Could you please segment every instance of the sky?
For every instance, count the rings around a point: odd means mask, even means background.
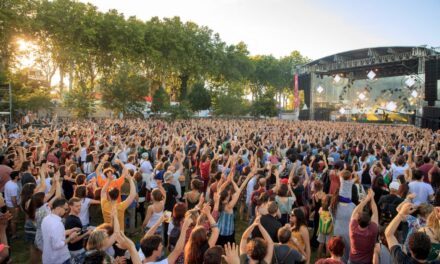
[[[100,11],[115,9],[127,16],[135,16],[140,19],[147,20],[155,16],[160,18],[178,16],[184,21],[192,21],[200,25],[207,26],[215,32],[219,33],[222,40],[229,44],[235,44],[242,41],[247,44],[251,55],[263,54],[267,55],[271,54],[277,57],[284,56],[295,50],[312,59],[317,59],[340,52],[369,47],[390,46],[413,46],[426,45],[436,47],[440,46],[440,0],[372,0],[366,1],[352,0],[172,0],[80,0],[97,6]]]

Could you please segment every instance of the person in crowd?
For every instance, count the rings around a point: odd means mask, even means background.
[[[333,195],[331,199],[330,212],[332,216],[333,222],[333,234],[336,236],[340,236],[343,238],[345,247],[344,246],[343,262],[348,262],[349,255],[350,251],[350,242],[349,229],[351,216],[353,211],[356,206],[351,202],[345,202],[339,200],[339,195]]]
[[[382,196],[379,200],[378,205],[378,206],[380,210],[380,219],[381,223],[379,223],[383,226],[386,226],[397,214],[397,210],[396,210],[399,204],[400,204],[405,200],[398,196],[398,191],[400,187],[400,185],[398,181],[392,181],[389,186],[390,194]]]
[[[84,244],[84,240],[92,231],[92,229],[84,229],[81,221],[79,217],[81,212],[81,205],[82,207],[81,200],[75,197],[69,200],[68,203],[70,211],[68,215],[65,220],[65,229],[70,230],[75,228],[80,230],[80,234],[76,237],[69,241],[68,246],[69,251],[74,263],[82,263],[84,259],[85,253]]]
[[[278,230],[277,235],[277,239],[279,242],[274,245],[274,263],[284,264],[291,263],[302,263],[306,261],[305,252],[296,250],[291,248],[288,244],[290,242],[296,243],[292,238],[291,226],[287,224]]]
[[[309,232],[307,226],[307,221],[303,210],[299,208],[294,208],[290,216],[290,223],[292,227],[291,229],[293,241],[289,245],[294,249],[300,252],[305,252],[305,256],[308,264],[311,260],[311,249],[310,245]]]
[[[5,198],[5,202],[8,210],[12,217],[10,222],[11,232],[11,239],[17,239],[17,225],[19,209],[20,200],[18,183],[20,180],[20,171],[12,171],[10,175],[10,180],[6,183],[4,188]]]
[[[211,214],[211,208],[209,205],[205,205],[202,210],[202,214],[208,219],[210,226],[211,231],[211,235],[208,237],[206,228],[201,225],[196,226],[192,231],[189,239],[185,246],[184,255],[184,260],[185,264],[203,264],[205,252],[210,248],[215,246],[219,235],[219,231],[218,226],[216,222]]]
[[[191,191],[185,193],[184,198],[186,205],[188,209],[189,210],[193,209],[199,202],[202,196],[203,184],[203,182],[197,179],[193,179],[191,182]]]
[[[278,207],[277,202],[273,201],[268,204],[268,213],[264,215],[261,215],[260,220],[261,225],[262,225],[269,234],[274,242],[277,243],[278,241],[278,231],[282,226],[278,219],[279,208]],[[255,229],[253,233],[253,237],[262,237],[262,236],[258,229]]]
[[[353,210],[350,222],[350,254],[349,259],[350,263],[371,263],[373,258],[374,248],[378,233],[379,218],[378,211],[374,198],[374,192],[370,189],[366,198]],[[367,203],[369,203],[372,216],[370,212],[363,210]]]
[[[344,253],[345,243],[344,245],[344,240],[342,237],[338,236],[333,236],[328,242],[327,246],[328,250],[330,253],[330,258],[319,259],[316,263],[317,264],[343,264],[342,257]]]
[[[422,203],[428,203],[433,200],[434,196],[434,191],[431,185],[423,181],[423,172],[418,169],[416,169],[413,173],[413,181],[409,183],[409,192],[415,194],[415,196],[412,202],[416,205],[418,205]]]
[[[408,240],[409,252],[405,253],[399,243],[397,238],[395,234],[400,223],[406,219],[408,215],[412,214],[417,208],[414,204],[410,203],[405,203],[400,209],[398,214],[391,222],[386,229],[385,232],[386,239],[391,253],[392,262],[393,264],[402,263],[404,264],[409,263],[426,263],[429,255],[431,251],[431,242],[430,237],[426,233],[417,231],[411,234]],[[440,263],[438,260],[431,263]]]
[[[104,220],[105,223],[111,223],[111,211],[113,204],[117,204],[120,227],[123,232],[124,230],[125,223],[124,219],[125,211],[130,205],[134,200],[136,196],[136,189],[134,181],[130,175],[127,169],[122,162],[119,162],[123,169],[121,178],[125,177],[129,181],[130,187],[130,193],[126,200],[122,201],[123,202],[118,202],[119,195],[120,190],[116,187],[110,189],[107,195],[107,190],[113,180],[113,175],[109,174],[109,177],[101,191],[101,207]]]
[[[253,224],[248,227],[244,232],[241,239],[240,246],[240,264],[247,263],[264,263],[268,264],[272,262],[274,248],[274,244],[270,236],[261,224],[258,216]],[[258,228],[264,238],[254,238],[250,240],[249,239],[252,232],[256,228]]]
[[[79,186],[76,189],[75,193],[75,197],[79,199],[81,204],[79,217],[81,221],[82,226],[86,228],[90,225],[90,218],[89,209],[91,205],[100,205],[101,203],[99,200],[91,199],[87,197],[87,187],[85,186]]]
[[[141,259],[143,263],[156,264],[162,264],[175,263],[175,262],[183,251],[184,247],[185,239],[185,235],[192,221],[191,217],[186,217],[183,224],[179,238],[173,251],[172,250],[166,259],[160,260],[159,259],[163,254],[163,250],[164,250],[162,238],[160,235],[156,235],[156,230],[162,223],[165,217],[161,217],[144,236],[140,241],[141,253]]]
[[[76,227],[68,230],[66,230],[62,222],[62,218],[68,210],[67,201],[63,198],[59,198],[53,201],[52,206],[51,213],[44,218],[41,226],[43,237],[43,264],[71,264],[71,254],[69,253],[68,244],[73,241],[79,236],[79,232],[81,229]]]
[[[150,229],[157,223],[164,213],[165,204],[166,196],[166,192],[163,188],[161,183],[159,180],[158,188],[153,190],[151,194],[152,200],[152,204],[148,207],[146,215],[142,225],[142,230],[143,228],[146,232]],[[157,229],[158,234],[162,232],[162,226],[159,226],[161,227]]]

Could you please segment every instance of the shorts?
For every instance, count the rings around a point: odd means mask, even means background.
[[[322,244],[326,244],[330,239],[333,236],[331,235],[318,234],[317,241]]]
[[[11,213],[12,217],[10,221],[14,223],[17,223],[18,219],[18,212],[19,212],[18,208],[14,207],[7,207],[7,210]]]

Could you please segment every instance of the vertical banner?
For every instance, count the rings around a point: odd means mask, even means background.
[[[294,104],[294,108],[298,108],[299,106],[300,101],[298,87],[298,74],[295,74],[294,77],[294,101],[295,99]]]

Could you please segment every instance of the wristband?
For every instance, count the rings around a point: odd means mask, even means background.
[[[218,228],[218,224],[216,222],[215,224],[211,224],[211,226],[209,227],[214,228]]]

